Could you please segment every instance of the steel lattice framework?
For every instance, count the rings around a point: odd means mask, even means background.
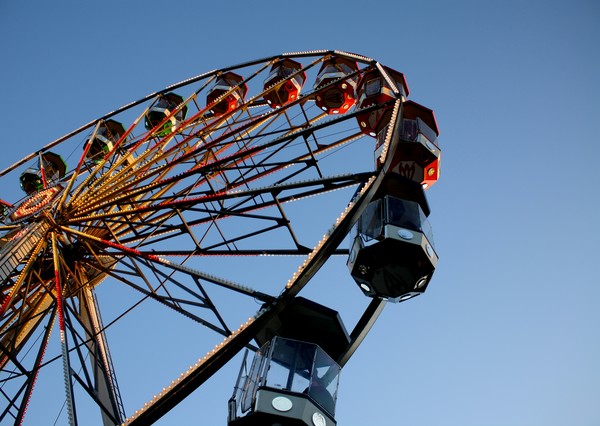
[[[256,333],[294,298],[332,256],[349,254],[341,244],[378,187],[388,165],[377,170],[373,157],[374,139],[362,133],[355,117],[369,111],[393,111],[380,160],[393,150],[403,99],[399,91],[391,101],[330,116],[315,105],[315,97],[327,87],[314,88],[310,82],[323,62],[336,55],[358,63],[354,78],[374,71],[390,81],[385,68],[372,59],[346,52],[315,51],[279,55],[206,73],[171,86],[110,113],[49,144],[0,173],[1,178],[16,186],[18,174],[52,150],[67,159],[70,169],[59,179],[48,179],[40,191],[6,207],[0,253],[0,422],[21,423],[47,370],[57,370],[66,384],[58,399],[64,401],[71,425],[84,422],[77,408],[80,400],[90,400],[104,424],[151,424],[199,387],[243,349],[253,347]],[[131,406],[118,374],[117,347],[126,343],[111,341],[111,331],[148,305],[159,308],[161,322],[173,317],[199,330],[192,356],[198,360],[161,388],[145,405]],[[264,100],[275,88],[262,85],[274,64],[286,58],[299,62],[302,68],[285,77],[288,81],[304,72],[309,78],[299,97],[275,109]],[[386,302],[368,299],[350,333],[352,342],[339,362],[344,365],[369,330]],[[123,132],[98,156],[90,156],[91,143],[109,119],[124,123]],[[230,71],[240,75],[244,81],[223,91],[216,101],[207,105],[206,96],[219,78]],[[175,107],[163,109],[164,118],[148,126],[147,117],[166,95],[175,91],[183,101]],[[245,100],[222,114],[215,114],[213,105],[247,86]],[[144,358],[130,345],[127,356]],[[142,355],[152,348],[140,348]]]

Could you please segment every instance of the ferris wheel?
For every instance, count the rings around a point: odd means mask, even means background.
[[[0,424],[25,424],[28,412],[55,396],[70,424],[147,425],[162,417],[246,349],[261,355],[263,364],[239,376],[237,394],[230,402],[230,425],[253,424],[252,415],[269,416],[255,402],[258,393],[273,395],[268,409],[285,419],[298,401],[295,388],[259,387],[260,373],[270,361],[291,370],[291,364],[276,355],[282,347],[306,351],[305,344],[316,345],[316,351],[341,368],[354,353],[388,301],[401,302],[425,292],[438,260],[428,222],[429,207],[423,191],[439,178],[438,128],[433,111],[408,99],[409,90],[403,74],[362,55],[337,51],[312,51],[278,55],[213,71],[179,82],[90,122],[0,172],[2,187],[21,186],[22,199],[0,201]],[[298,295],[311,289],[356,293],[365,303],[355,310],[352,324],[342,324],[336,310]],[[336,259],[342,259],[340,275],[351,276],[356,285],[328,290],[317,277],[322,268]],[[306,400],[317,407],[309,425],[335,425],[333,408],[312,394]],[[127,380],[138,382],[157,375],[145,401],[136,396]],[[161,368],[124,371],[125,360]],[[168,359],[155,354],[157,344],[169,351]],[[294,373],[309,381],[306,366]],[[46,385],[54,391],[38,397]]]

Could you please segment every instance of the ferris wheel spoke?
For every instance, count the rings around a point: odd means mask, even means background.
[[[180,269],[168,269],[164,271],[155,267],[147,259],[134,256],[125,255],[120,262],[106,271],[107,274],[137,291],[145,297],[150,298],[211,329],[225,336],[231,332],[201,283],[201,279],[194,275],[191,276],[193,283],[184,283],[181,279],[177,279],[174,275]],[[220,325],[216,326],[204,316],[199,316],[189,308],[200,308],[200,312],[210,311]],[[203,277],[202,281],[231,286],[233,283],[217,279],[216,277]],[[272,297],[253,290],[250,297],[265,301],[272,300]],[[189,296],[175,296],[169,291],[169,287],[177,288],[180,294]],[[144,270],[149,271],[155,277],[147,277]],[[135,280],[141,280],[145,286],[138,284]],[[238,285],[235,290],[239,292],[242,287]]]
[[[317,124],[314,128],[299,130],[293,134],[289,134],[279,138],[269,143],[243,150],[239,150],[237,153],[216,161],[209,164],[212,169],[218,169],[223,164],[234,163],[245,158],[250,158],[262,151],[275,145],[281,145],[280,149],[284,148],[287,144],[291,143],[294,139],[300,136],[305,137],[310,134],[314,137],[314,132],[323,127]],[[130,197],[134,197],[139,194],[159,186],[173,184],[173,180],[178,180],[197,173],[206,169],[207,165],[201,165],[200,169],[196,166],[181,174],[169,179],[160,179],[155,183],[150,183],[140,190],[128,192],[126,196],[110,199],[110,203],[119,203]],[[224,137],[223,136],[204,147],[194,149],[176,160],[174,164],[180,163],[189,158],[199,150],[203,156],[205,151],[214,147]],[[140,183],[139,179],[147,180],[150,177],[158,173],[158,169],[151,173],[147,173],[136,181],[130,182],[130,185],[136,186]],[[101,204],[97,205],[97,201],[92,206],[87,209],[82,209],[81,213],[108,206]],[[294,158],[286,158],[287,166],[293,164]],[[347,117],[331,120],[340,122],[348,120]],[[314,158],[314,153],[309,149],[307,156]],[[173,164],[161,166],[162,168],[173,167]],[[279,150],[275,150],[270,156],[276,155]],[[112,188],[119,188],[119,185],[113,185]],[[230,142],[225,146],[229,146]],[[255,165],[260,166],[260,163]]]
[[[83,206],[95,206],[104,200],[114,198],[115,194],[119,194],[131,187],[133,182],[140,179],[147,182],[151,177],[155,180],[160,180],[170,171],[169,162],[170,158],[164,154],[158,158],[149,158],[160,147],[156,144],[154,148],[148,149],[141,153],[131,153],[122,155],[120,160],[115,163],[109,171],[98,171],[103,173],[97,179],[93,180],[85,185],[80,185],[79,189],[73,195],[69,203],[70,210],[74,210],[79,209]],[[159,160],[165,164],[160,165]],[[153,167],[149,171],[147,167]]]
[[[83,152],[77,165],[68,182],[67,186],[62,195],[58,204],[58,212],[62,211],[65,205],[68,195],[73,187],[78,177],[85,160],[92,144],[88,143],[84,148]],[[96,136],[100,125],[100,121],[98,121],[89,140],[93,140]]]
[[[116,142],[111,150],[102,158],[100,162],[93,167],[89,172],[88,176],[78,186],[71,195],[70,202],[71,203],[75,200],[79,199],[81,193],[99,184],[107,161],[116,155],[118,149],[137,125],[137,124],[144,116],[147,110],[144,110],[120,138]],[[121,164],[128,162],[128,156],[119,156],[118,161],[109,168],[110,173],[108,175]],[[66,201],[66,196],[63,202],[64,204]]]
[[[10,362],[14,365],[15,369],[13,372],[13,376],[18,375],[27,375],[28,373],[27,369],[22,365],[13,353],[4,343],[0,341],[0,349],[3,354],[3,356],[7,358],[6,362]],[[4,380],[4,381],[9,381],[12,377]],[[15,373],[17,369],[20,373]]]
[[[114,415],[114,407],[106,405],[105,400],[97,396],[97,392],[91,387],[89,383],[82,379],[79,374],[73,372],[73,376],[77,382],[95,402],[100,410],[103,418],[103,424],[106,426],[111,426],[120,424],[122,422],[121,418]]]
[[[299,243],[295,236],[289,220],[286,216],[282,206],[287,203],[293,201],[359,184],[369,178],[373,174],[368,173],[360,175],[343,176],[317,181],[309,181],[236,192],[231,194],[218,194],[211,196],[185,199],[164,204],[154,207],[146,207],[139,210],[140,214],[153,210],[158,212],[164,210],[168,212],[170,208],[176,208],[178,212],[182,211],[200,218],[189,221],[180,218],[180,223],[165,223],[161,221],[155,226],[151,222],[139,224],[148,229],[138,228],[136,235],[128,238],[122,238],[121,242],[127,244],[134,241],[140,241],[140,247],[151,243],[155,245],[160,242],[185,233],[191,233],[194,228],[200,225],[231,218],[253,219],[256,226],[261,221],[266,221],[265,226],[254,231],[236,236],[223,237],[221,243],[205,244],[199,248],[197,244],[202,238],[194,239],[194,246],[197,253],[209,254],[225,244],[245,239],[280,228],[287,228],[292,239],[292,247],[306,253],[306,244]],[[229,207],[222,206],[216,209],[205,202],[221,202],[227,200],[235,201],[237,203]],[[269,215],[252,213],[268,209],[275,209],[273,213]],[[109,213],[103,216],[116,219],[126,222],[131,219],[117,219],[116,214]],[[265,200],[263,196],[269,196],[270,200]],[[146,243],[142,240],[152,237]],[[267,225],[270,221],[274,225]],[[268,251],[266,246],[263,250]]]
[[[188,136],[174,146],[163,152],[164,148],[172,139],[176,135],[170,135],[158,142],[153,142],[153,133],[149,132],[131,146],[127,148],[129,154],[121,156],[119,161],[114,164],[109,170],[103,172],[92,184],[83,186],[87,193],[97,193],[102,186],[105,190],[114,191],[114,188],[125,182],[132,177],[142,174],[148,175],[148,168],[158,164],[162,161],[168,166],[168,159],[173,160],[181,151],[185,152],[190,150],[188,145],[192,137]],[[160,174],[161,168],[154,167],[152,175]],[[154,143],[139,153],[138,149],[144,145]],[[105,158],[116,154],[115,147]],[[74,199],[86,198],[80,196],[83,194],[79,191]],[[120,142],[126,137],[131,130],[131,127],[126,134],[121,137]],[[148,112],[148,107],[140,117],[142,117]],[[100,168],[96,166],[96,171],[100,172]],[[138,118],[132,127],[139,122]],[[135,153],[135,159],[131,156]],[[165,166],[161,169],[165,171]]]
[[[186,285],[174,278],[175,271],[169,269],[167,273],[161,269],[155,268],[144,258],[138,259],[129,256],[130,263],[123,261],[122,263],[127,266],[139,276],[146,283],[147,290],[141,288],[130,282],[131,285],[156,299],[166,304],[175,309],[182,311],[181,305],[185,304],[205,308],[210,306],[207,302],[207,298],[192,290],[191,286]],[[194,299],[187,299],[174,297],[169,290],[169,285],[177,287],[182,290],[185,294],[192,297]],[[139,264],[145,267],[153,276],[148,279]],[[152,285],[152,277],[158,284]],[[164,295],[158,294],[162,290]]]
[[[148,183],[137,189],[130,189],[126,191],[115,191],[121,195],[115,197],[110,194],[102,199],[95,199],[91,205],[87,208],[77,210],[77,214],[83,215],[88,212],[100,210],[124,203],[135,201],[139,197],[140,200],[145,201],[144,195],[147,197],[155,194],[152,191],[163,188],[163,192],[179,182],[184,179],[194,175],[199,176],[199,182],[205,178],[201,174],[206,171],[206,165],[199,167],[195,166],[186,171],[169,178],[164,179],[160,179],[155,182]],[[148,180],[149,174],[140,177],[138,182],[132,182],[135,184],[140,184],[142,180]],[[198,184],[198,182],[191,182],[189,186],[192,188]],[[211,163],[211,168],[219,165]],[[169,166],[173,167],[177,164],[174,163]],[[221,163],[229,159],[218,161]]]
[[[159,294],[158,290],[146,288],[133,280],[134,276],[127,278],[125,274],[119,274],[119,270],[113,270],[109,272],[110,276],[140,293],[144,297],[140,300],[150,299],[167,307],[187,318],[221,335],[226,336],[230,334],[230,329],[225,323],[212,303],[203,303],[181,298],[174,298],[163,294]],[[197,313],[192,312],[191,308],[201,308],[201,312],[209,312],[215,318],[211,321],[207,315],[201,316]]]
[[[144,206],[137,208],[130,208],[120,211],[95,214],[91,216],[79,216],[71,218],[67,223],[74,225],[82,221],[122,217],[126,218],[122,220],[130,220],[131,215],[175,209],[187,209],[199,212],[211,212],[223,215],[238,215],[278,205],[275,200],[258,203],[245,207],[241,207],[242,204],[247,204],[254,201],[262,196],[297,191],[297,193],[279,198],[279,203],[294,201],[307,197],[357,184],[372,176],[372,172],[367,173],[335,176],[325,179],[319,179],[296,182],[290,182],[286,184],[276,184],[254,189],[230,191],[207,195],[203,195],[160,202],[154,205]],[[218,211],[213,208],[207,209],[197,209],[196,205],[211,202],[219,202],[228,200],[237,202],[232,206]],[[187,223],[194,225],[206,221],[206,219]]]
[[[260,299],[266,296],[263,294],[244,285],[238,284],[230,280],[220,278],[214,275],[208,274],[186,266],[152,254],[148,254],[124,245],[105,240],[67,227],[59,226],[60,229],[67,233],[76,235],[92,242],[98,243],[102,246],[108,249],[115,249],[122,254],[134,259],[143,259],[150,262],[157,267],[166,267],[171,269],[212,283],[236,292]]]

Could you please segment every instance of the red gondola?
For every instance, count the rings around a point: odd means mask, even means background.
[[[390,171],[397,173],[421,184],[426,188],[432,185],[438,180],[440,172],[440,162],[441,152],[437,140],[439,132],[434,112],[428,108],[412,101],[405,101],[402,107],[402,126],[400,130],[398,145],[393,155]],[[382,166],[380,157],[386,132],[382,131],[378,136],[375,154],[377,168]]]
[[[294,101],[299,97],[302,88],[306,80],[306,72],[301,72],[302,65],[296,61],[286,58],[272,65],[269,75],[264,83],[264,90],[268,89],[274,85],[277,85],[273,89],[268,91],[263,97],[272,108],[277,108]]]
[[[362,109],[375,105],[379,105],[398,98],[392,89],[378,70],[374,69],[364,74],[358,83],[357,91],[358,97],[357,108]],[[375,138],[379,132],[389,123],[391,117],[392,105],[385,109],[379,109],[364,113],[357,116],[357,121],[362,132]],[[409,90],[405,78],[403,74],[388,67],[384,67],[385,70],[395,83],[397,89],[400,93],[401,98],[404,99],[408,96]]]
[[[344,77],[357,71],[358,67],[357,62],[341,57],[333,57],[323,63],[318,74],[313,88],[318,92],[315,97],[317,106],[329,114],[338,114],[347,112],[356,102],[356,97],[355,92],[357,85],[358,79],[357,75],[347,78]],[[319,92],[318,89],[331,83],[334,83]]]
[[[243,81],[243,77],[232,72],[227,72],[217,78],[215,84],[208,93],[206,101],[210,111],[217,117],[221,116],[239,107],[243,102],[248,89],[246,84],[241,84]],[[231,92],[228,95],[216,102],[219,98],[229,92]]]

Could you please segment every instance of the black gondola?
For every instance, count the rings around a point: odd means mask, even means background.
[[[89,144],[91,144],[85,157],[94,161],[94,162],[98,162],[113,149],[114,145],[121,137],[125,132],[123,125],[115,120],[109,119],[100,124],[94,138],[92,140],[88,139],[84,147],[85,150]]]
[[[389,174],[386,178],[381,190],[363,212],[356,226],[356,233],[347,263],[352,276],[366,296],[380,298],[395,302],[407,300],[425,291],[437,264],[438,258],[433,246],[432,232],[428,221],[429,209],[422,186],[418,183],[396,174]]]
[[[183,99],[180,95],[170,92],[160,96],[156,103],[149,110],[145,117],[145,128],[150,131],[159,125],[160,127],[154,131],[156,136],[163,137],[168,135],[174,131],[177,127],[185,118],[187,114],[188,108],[186,104],[173,114],[172,113],[183,103]]]
[[[19,180],[21,189],[29,195],[34,193],[44,188],[44,185],[58,180],[65,176],[67,169],[67,165],[61,156],[52,152],[46,152],[41,154],[38,163],[37,168],[29,168],[24,172],[21,175]]]
[[[340,358],[350,343],[349,337],[336,311],[303,298],[296,298],[256,336],[256,340],[260,343],[265,342],[257,352],[249,370],[245,368],[245,360],[237,382],[234,394],[229,402],[229,426],[279,425],[284,426],[335,426],[336,422],[334,417],[339,378],[341,368],[334,359]]]

